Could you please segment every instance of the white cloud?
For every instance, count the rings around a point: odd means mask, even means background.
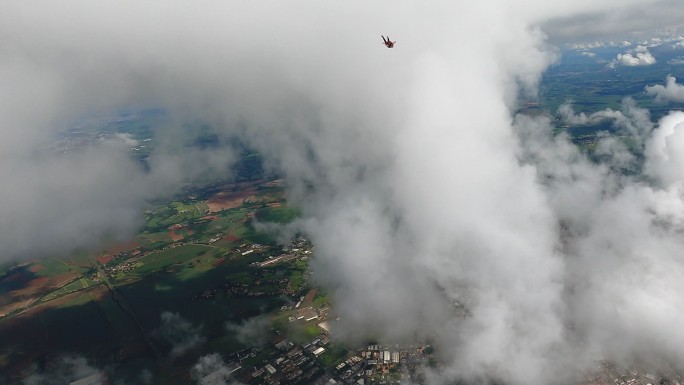
[[[633,50],[623,53],[617,54],[616,58],[607,65],[611,68],[615,68],[618,66],[646,66],[651,65],[656,63],[656,59],[648,50],[648,48],[642,45],[639,45]]]
[[[192,370],[194,379],[195,379],[198,385],[241,385],[231,377],[231,369],[228,367],[219,354],[215,353],[206,356],[202,356],[194,366]]]
[[[671,41],[675,42],[672,45],[673,50],[674,49],[679,49],[684,48],[684,37],[680,36],[675,36],[677,37],[673,37]]]
[[[595,125],[608,120],[612,120],[616,135],[611,135],[605,131],[597,133],[594,154],[603,157],[605,165],[615,170],[621,170],[634,171],[636,158],[634,154],[629,151],[624,141],[619,137],[629,137],[632,143],[642,149],[655,125],[651,122],[650,112],[646,109],[639,107],[633,98],[628,97],[623,100],[619,111],[608,108],[588,115],[584,112],[576,113],[570,101],[560,106],[556,114],[567,126],[590,125]]]
[[[588,125],[595,124],[608,119],[617,119],[623,117],[622,113],[611,109],[607,109],[587,115],[583,112],[575,113],[571,102],[567,102],[559,106],[557,113],[564,123],[570,126]]]
[[[677,260],[677,250],[682,241],[681,232],[684,216],[684,202],[681,198],[681,161],[666,154],[676,154],[679,144],[663,145],[680,139],[676,132],[684,118],[680,112],[664,118],[646,142],[647,174],[660,182],[651,185],[642,183],[639,179],[611,172],[610,168],[588,162],[564,136],[544,137],[542,120],[522,117],[518,123],[525,145],[526,157],[536,164],[547,188],[548,197],[564,226],[562,237],[566,254],[575,256],[566,260],[567,272],[580,280],[571,285],[569,303],[574,325],[583,329],[581,343],[586,354],[608,355],[627,363],[642,359],[652,365],[682,353],[669,339],[683,336],[664,319],[683,317],[675,308],[684,300],[678,293],[681,289],[676,277],[684,267]],[[601,307],[608,303],[614,303],[610,310]],[[630,336],[612,344],[618,336]],[[656,318],[642,312],[646,309]],[[657,341],[657,347],[648,341]]]
[[[247,346],[254,347],[263,346],[268,340],[269,333],[271,328],[271,323],[268,316],[256,316],[243,321],[241,324],[236,324],[227,322],[224,327],[230,332],[235,333],[237,340],[241,343]]]
[[[59,385],[68,384],[72,382],[91,377],[105,379],[100,371],[89,365],[86,359],[80,356],[69,355],[58,358],[54,364],[49,369],[42,371],[36,369],[28,376],[23,381],[23,385]]]
[[[678,190],[684,187],[684,144],[684,112],[673,112],[661,120],[659,127],[653,133],[653,137],[646,149],[647,160],[646,169],[651,176],[657,178],[666,188],[676,184]],[[679,96],[684,100],[684,86],[678,85]]]
[[[684,85],[678,84],[676,79],[674,76],[668,75],[666,78],[666,85],[664,86],[659,84],[645,87],[645,92],[649,95],[654,96],[656,102],[677,102],[679,103],[684,102]]]
[[[663,44],[664,41],[663,38],[655,37],[649,40],[646,45],[648,47],[657,47]]]
[[[650,184],[650,177],[662,175],[656,162],[649,173],[632,179],[613,172],[612,165],[632,162],[628,156],[607,164],[592,164],[564,135],[554,136],[548,119],[512,116],[521,86],[534,91],[542,73],[557,57],[542,28],[564,17],[614,16],[613,28],[626,28],[649,20],[630,17],[662,10],[664,1],[626,0],[555,2],[536,0],[476,2],[346,2],[216,1],[197,3],[158,1],[68,1],[40,3],[11,3],[1,12],[0,86],[0,244],[9,256],[35,255],[56,246],[68,248],[88,233],[93,240],[105,232],[133,232],[136,214],[147,200],[176,190],[200,176],[224,175],[234,156],[224,148],[199,152],[177,145],[188,137],[181,123],[193,119],[209,123],[221,142],[237,136],[264,155],[266,166],[287,178],[289,199],[303,209],[302,229],[311,236],[316,248],[315,278],[330,291],[341,317],[337,335],[352,341],[371,337],[396,342],[433,339],[442,363],[441,380],[534,384],[567,383],[596,359],[636,362],[651,368],[684,361],[682,318],[681,210],[675,175],[666,177],[670,184]],[[149,173],[128,158],[128,147],[119,140],[66,156],[39,153],[60,122],[94,111],[109,111],[133,104],[163,106],[175,122],[158,130],[159,149],[153,154]],[[221,357],[209,356],[196,364],[200,381],[231,382]],[[622,153],[619,143],[606,141],[600,150],[610,157]],[[392,51],[380,45],[380,34],[389,34],[398,44]],[[624,59],[649,62],[649,52],[632,52]],[[454,310],[456,304],[466,307],[467,315]],[[458,42],[456,50],[453,36],[471,36]],[[632,124],[636,137],[644,126]],[[664,23],[652,16],[650,26]]]
[[[114,137],[120,140],[130,147],[134,147],[139,145],[139,142],[134,138],[132,134],[128,133],[118,133],[114,135]]]
[[[650,112],[646,109],[638,107],[634,99],[630,97],[625,97],[621,104],[621,110],[619,111],[608,108],[588,115],[584,112],[576,113],[571,102],[567,102],[559,106],[556,114],[563,122],[569,126],[588,125],[594,125],[607,120],[613,120],[615,127],[619,130],[621,134],[627,135],[641,143],[645,141],[652,130],[654,125],[651,121]]]
[[[572,43],[567,45],[570,49],[582,51],[582,50],[586,50],[605,47],[606,43],[598,41],[594,41],[596,42],[582,43]]]
[[[639,53],[648,53],[648,47],[644,45],[636,45],[638,46],[634,48],[634,52]]]
[[[167,312],[161,313],[161,324],[152,334],[166,341],[171,345],[170,356],[174,358],[181,356],[190,350],[198,347],[206,341],[205,337],[201,335],[201,326],[197,327],[177,313]]]

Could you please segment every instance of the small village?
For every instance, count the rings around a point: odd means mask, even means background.
[[[271,356],[258,365],[246,365],[244,362],[260,353],[258,349],[236,353],[226,357],[229,362],[228,366],[235,377],[247,383],[257,385],[305,384],[310,382],[322,385],[344,384],[349,385],[382,385],[397,384],[406,382],[421,383],[421,371],[431,360],[431,347],[427,345],[405,347],[385,345],[371,345],[347,354],[339,358],[334,366],[326,367],[322,357],[332,345],[328,332],[322,329],[321,335],[298,345],[283,336],[277,335],[270,341],[275,350]]]

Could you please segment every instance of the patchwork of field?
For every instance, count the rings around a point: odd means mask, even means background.
[[[258,233],[253,226],[253,220],[287,222],[299,215],[298,211],[286,205],[281,181],[261,181],[219,186],[203,197],[196,194],[160,206],[146,213],[147,225],[136,239],[123,243],[113,243],[98,252],[78,252],[68,256],[38,260],[0,270],[0,365],[0,372],[19,377],[31,367],[31,363],[51,357],[58,352],[76,352],[99,362],[115,362],[124,369],[140,366],[141,362],[157,361],[156,368],[170,367],[166,357],[169,345],[150,337],[159,326],[162,312],[176,313],[201,327],[203,334],[212,341],[205,349],[237,349],[240,344],[226,333],[225,322],[236,322],[280,308],[285,302],[283,293],[295,294],[304,289],[307,264],[298,258],[285,258],[282,263],[259,267],[257,263],[282,252],[269,235]],[[173,367],[184,367],[193,363],[173,362]]]

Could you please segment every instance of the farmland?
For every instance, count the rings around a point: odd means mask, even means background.
[[[201,326],[201,331],[211,342],[200,348],[197,354],[209,349],[230,352],[244,347],[225,327],[226,322],[239,323],[261,314],[268,314],[287,304],[287,296],[296,296],[308,287],[306,254],[293,254],[274,242],[270,235],[257,232],[252,221],[287,223],[298,216],[298,211],[286,205],[281,180],[259,180],[216,186],[200,191],[191,191],[167,203],[162,203],[144,212],[146,222],[136,239],[121,243],[111,243],[103,250],[75,252],[71,255],[36,260],[13,266],[4,266],[0,273],[0,363],[0,371],[15,379],[23,376],[33,368],[32,362],[54,360],[58,352],[70,351],[97,362],[114,364],[123,373],[136,371],[138,367],[171,369],[166,373],[159,373],[162,383],[181,383],[194,359],[174,360],[168,356],[169,344],[153,337],[161,322],[160,314],[167,312],[180,315],[189,322]],[[281,255],[276,261],[260,268],[260,263]],[[313,334],[318,329],[309,327],[308,334]]]

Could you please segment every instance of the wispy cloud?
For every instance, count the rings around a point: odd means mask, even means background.
[[[684,102],[684,86],[678,83],[676,78],[669,74],[666,78],[666,82],[665,86],[659,84],[645,87],[645,91],[649,96],[654,96],[656,102]]]
[[[214,353],[209,355],[203,356],[197,361],[192,370],[194,379],[196,380],[198,385],[240,385],[238,381],[234,380],[231,374],[232,370],[228,367],[219,354]]]
[[[89,365],[85,357],[70,355],[59,358],[53,368],[43,371],[36,371],[23,380],[23,385],[62,385],[90,377],[104,379],[102,372]]]
[[[152,333],[156,336],[171,344],[171,348],[170,353],[171,357],[178,357],[184,354],[189,350],[196,348],[205,342],[206,338],[201,335],[201,326],[195,326],[189,321],[182,317],[178,313],[166,312],[161,313],[161,325]]]
[[[247,346],[254,347],[263,346],[268,340],[269,332],[271,328],[271,323],[267,315],[263,315],[250,318],[238,324],[227,322],[225,325],[226,330],[234,334],[239,342]]]

